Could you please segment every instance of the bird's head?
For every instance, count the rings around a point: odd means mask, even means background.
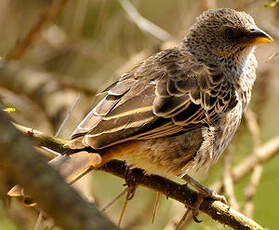
[[[269,35],[257,27],[252,17],[245,12],[241,12],[231,9],[219,9],[215,10],[209,10],[205,12],[197,18],[197,22],[192,26],[185,40],[188,46],[192,50],[196,50],[199,54],[204,56],[208,55],[223,58],[229,58],[240,55],[253,46],[266,43],[270,43],[274,40]]]

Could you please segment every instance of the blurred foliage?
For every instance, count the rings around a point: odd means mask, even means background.
[[[265,7],[275,7],[279,2],[278,0],[275,0],[269,3],[267,3],[266,2]]]
[[[54,22],[43,28],[38,39],[19,62],[22,69],[18,74],[26,80],[26,87],[31,93],[13,90],[12,86],[8,88],[0,85],[0,96],[7,108],[15,108],[14,112],[9,114],[18,122],[43,131],[54,134],[65,117],[80,92],[82,97],[77,109],[75,109],[63,130],[61,137],[67,138],[84,116],[92,107],[98,99],[94,99],[95,93],[103,89],[147,55],[154,53],[160,49],[162,42],[140,30],[128,17],[117,0],[69,0],[64,7]],[[245,11],[251,14],[260,27],[273,35],[276,41],[279,36],[279,8],[263,8],[267,0],[238,0],[234,1],[216,0],[201,1],[187,0],[162,0],[158,1],[142,0],[131,1],[143,16],[168,32],[178,40],[182,39],[186,31],[200,13],[210,7],[229,7]],[[279,113],[278,42],[270,45],[258,48],[256,54],[259,64],[257,79],[250,108],[256,113],[261,129],[261,140],[265,142],[279,133]],[[40,0],[2,0],[0,6],[0,55],[3,59],[15,45],[19,39],[23,38],[46,10],[50,1]],[[152,209],[155,198],[154,192],[140,187],[136,193],[135,197],[128,205],[128,210],[124,216],[123,229],[163,229],[173,217],[183,215],[184,206],[163,197],[160,203],[159,210],[155,223],[151,224]],[[277,192],[279,188],[278,169],[279,157],[265,164],[263,177],[254,198],[255,206],[255,220],[269,229],[279,229],[277,209],[279,202]],[[113,176],[98,172],[93,172],[79,183],[77,187],[89,196],[94,198],[98,206],[102,207],[119,193],[123,188],[123,181]],[[29,229],[34,225],[38,210],[27,209],[14,199],[9,206],[0,202],[0,229]],[[233,158],[233,165],[237,164],[252,151],[252,139],[246,125],[243,121],[232,144]],[[222,177],[223,162],[221,158],[219,163],[211,168],[210,173],[206,173],[207,177],[203,176],[197,177],[207,185]],[[205,216],[201,214],[202,224],[192,223],[188,229],[227,229]],[[106,214],[116,223],[124,200],[120,199]],[[236,195],[241,207],[244,202],[244,191],[249,179],[248,177],[236,186]],[[279,1],[272,1],[269,6]],[[6,192],[1,189],[2,195]]]
[[[14,112],[17,110],[14,108],[5,108],[4,111],[9,113]]]

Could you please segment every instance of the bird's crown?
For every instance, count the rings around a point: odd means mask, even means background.
[[[206,11],[200,15],[197,19],[198,23],[200,24],[204,24],[209,27],[214,27],[226,24],[236,27],[249,28],[255,26],[256,26],[253,18],[248,14],[242,11],[242,12],[238,11],[228,8],[221,8],[223,9],[218,9],[210,10]]]

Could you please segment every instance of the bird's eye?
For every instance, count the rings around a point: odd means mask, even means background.
[[[225,33],[226,37],[231,38],[233,37],[233,30],[229,28],[228,27],[225,31]]]

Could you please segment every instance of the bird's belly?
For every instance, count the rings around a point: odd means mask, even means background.
[[[220,138],[220,140],[217,146],[215,147],[216,151],[216,155],[214,161],[217,161],[220,156],[224,151],[227,147],[228,145],[231,141],[234,136],[237,129],[240,123],[242,115],[242,106],[240,102],[235,108],[228,113],[227,112],[226,118],[224,121],[223,127],[222,130],[222,134]]]
[[[202,169],[204,171],[208,170],[211,165],[217,161],[228,145],[233,137],[239,125],[241,119],[242,113],[242,106],[239,102],[236,107],[235,107],[230,111],[226,113],[221,116],[219,122],[213,126],[205,127],[202,130],[203,141],[196,155],[194,160],[189,167],[193,171],[198,171]]]
[[[121,159],[126,161],[130,167],[134,167],[141,168],[145,170],[147,174],[155,174],[163,176],[174,175],[178,176],[182,174],[185,169],[185,166],[189,164],[194,159],[195,155],[200,147],[201,143],[203,139],[201,129],[201,128],[178,135],[151,139],[147,140],[133,141],[125,143],[110,149],[111,154],[115,152],[114,158]]]
[[[197,171],[201,169],[206,170],[216,161],[223,152],[233,137],[241,119],[242,109],[240,102],[237,106],[229,112],[225,114],[218,125],[214,126],[200,128],[178,135],[151,139],[147,140],[131,141],[110,148],[110,159],[118,159],[125,160],[130,167],[143,168],[147,174],[155,174],[163,176],[174,175],[180,176],[189,172],[190,171]]]

